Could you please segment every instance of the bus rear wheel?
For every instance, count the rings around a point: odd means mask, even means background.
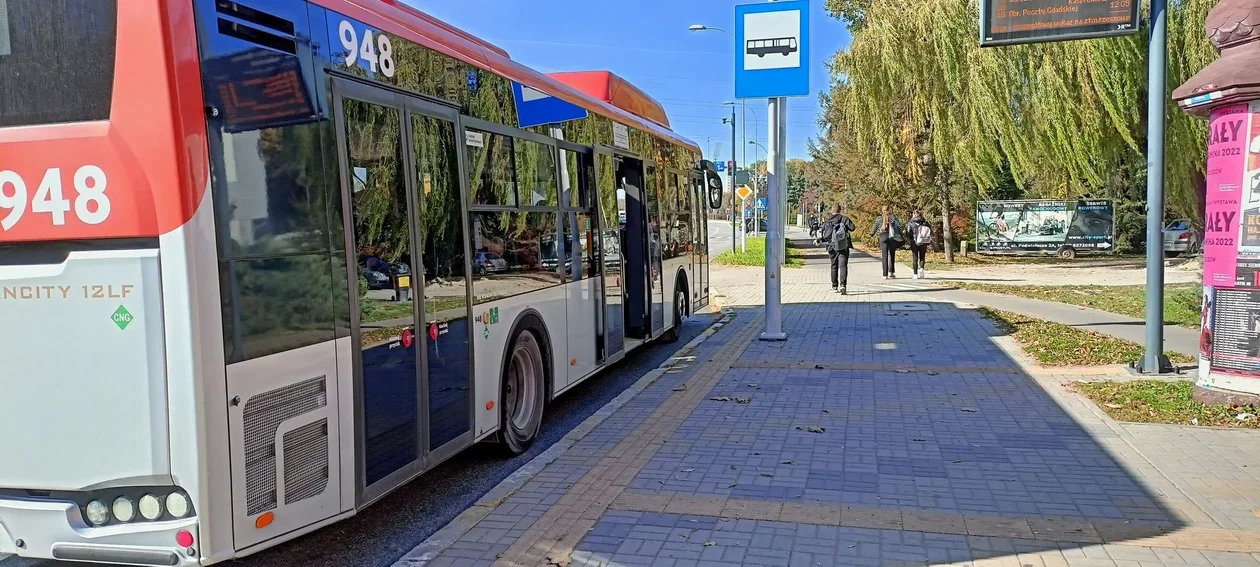
[[[520,329],[513,340],[503,378],[501,427],[499,436],[501,444],[510,454],[519,455],[529,449],[536,437],[541,425],[546,395],[546,378],[547,366],[544,360],[544,349],[533,329]]]

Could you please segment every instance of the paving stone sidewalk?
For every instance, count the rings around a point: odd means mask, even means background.
[[[776,343],[755,340],[763,325],[759,272],[714,270],[713,281],[738,316],[545,468],[434,557],[432,546],[398,561],[403,565],[990,565],[1035,566],[1260,565],[1260,432],[1117,423],[1063,386],[1072,375],[1031,370],[975,311],[906,294],[874,292],[844,297],[829,293],[825,270],[812,266],[784,272],[784,325],[789,340]]]

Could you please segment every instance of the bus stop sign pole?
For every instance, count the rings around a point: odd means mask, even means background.
[[[808,0],[773,1],[766,3],[749,3],[735,6],[735,95],[737,99],[768,98],[767,198],[767,237],[765,249],[764,281],[765,299],[765,330],[758,338],[769,341],[781,341],[787,338],[783,329],[781,295],[782,273],[785,256],[786,193],[787,113],[787,96],[810,96],[809,66],[810,60],[809,20],[810,4]]]
[[[780,244],[784,240],[783,228],[784,210],[782,196],[786,178],[786,121],[786,97],[771,97],[768,104],[769,142],[767,161],[768,171],[767,219],[768,225],[764,274],[765,303],[766,307],[765,330],[760,336],[761,340],[777,341],[786,340],[786,335],[782,328],[781,282],[783,260]]]

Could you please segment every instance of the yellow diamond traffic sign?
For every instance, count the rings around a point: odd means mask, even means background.
[[[751,197],[753,193],[752,189],[745,185],[742,185],[736,188],[736,195],[742,200],[746,200]]]

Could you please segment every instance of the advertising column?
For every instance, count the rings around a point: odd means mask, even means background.
[[[1218,0],[1206,16],[1206,36],[1221,56],[1174,89],[1171,96],[1186,113],[1210,119],[1207,146],[1203,256],[1204,286],[1199,372],[1194,395],[1207,403],[1255,403],[1260,401],[1260,58],[1256,50],[1260,35],[1253,32],[1254,0]]]
[[[1260,109],[1260,101],[1216,107],[1211,111],[1206,165],[1205,236],[1203,244],[1204,290],[1199,386],[1205,390],[1219,389],[1247,393],[1260,392],[1260,120],[1255,119]]]

